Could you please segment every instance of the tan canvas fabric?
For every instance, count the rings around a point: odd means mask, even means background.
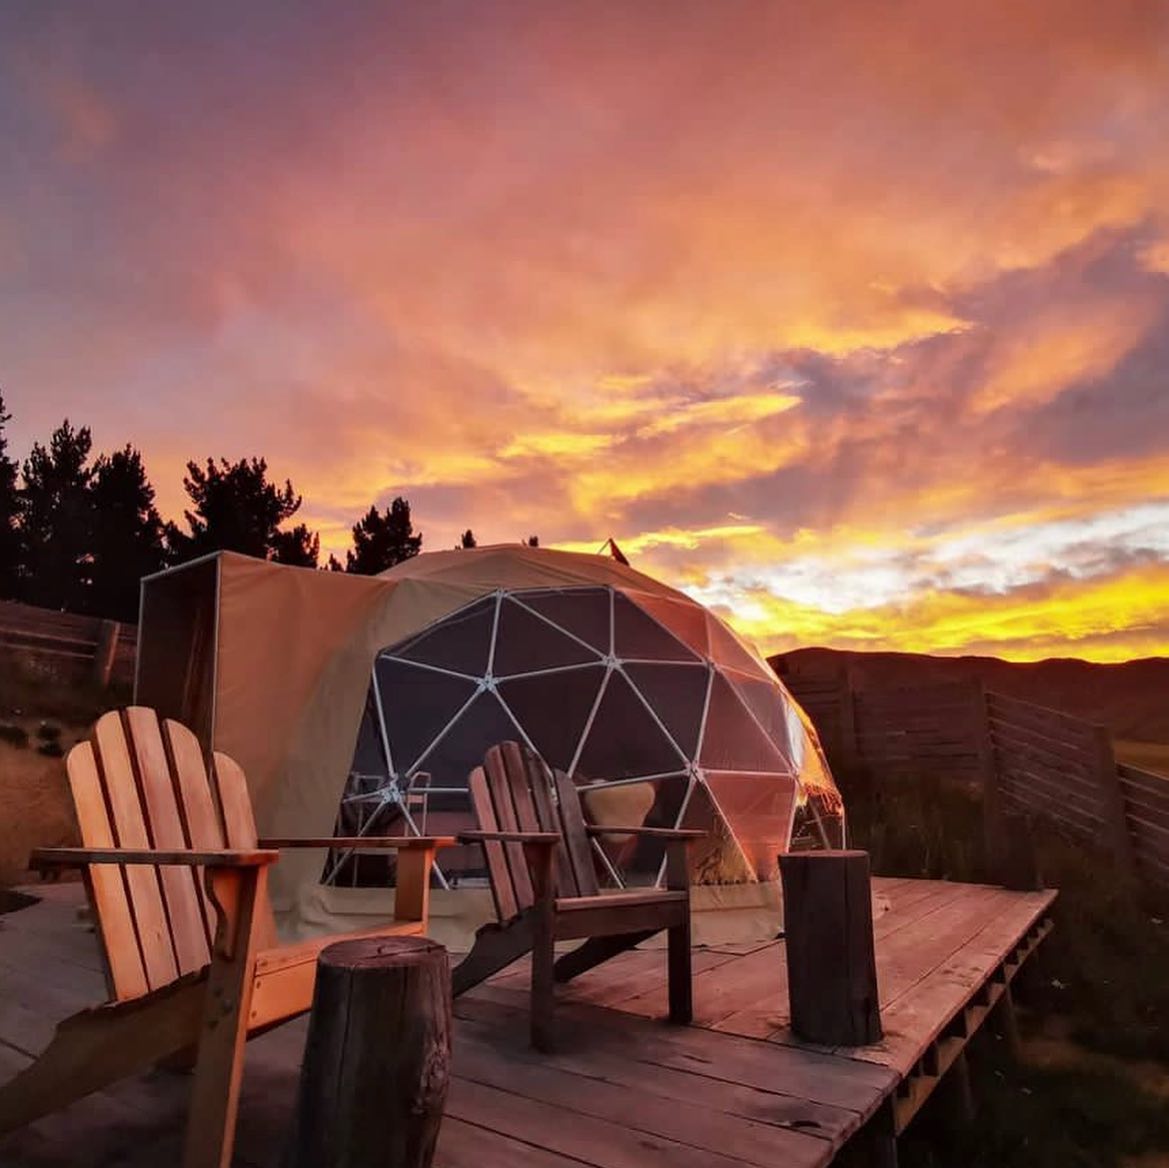
[[[247,774],[261,834],[283,836],[331,835],[346,782],[375,655],[477,598],[498,589],[610,584],[628,591],[687,600],[682,593],[609,558],[505,545],[474,550],[427,553],[374,578],[280,566],[225,552],[219,557],[213,745],[238,759]],[[272,872],[272,897],[283,927],[294,933],[342,919],[370,902],[369,890],[319,886],[324,852],[288,852]],[[150,705],[151,694],[140,691],[138,699]],[[143,641],[151,640],[151,628],[142,628]]]

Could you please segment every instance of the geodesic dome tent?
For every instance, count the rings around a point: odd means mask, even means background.
[[[672,588],[610,558],[513,545],[419,555],[378,578],[319,572],[222,552],[149,578],[143,584],[135,699],[191,726],[205,745],[232,755],[245,770],[261,835],[322,837],[343,830],[413,830],[445,831],[470,823],[465,777],[489,744],[506,738],[524,739],[583,786],[589,815],[608,824],[681,823],[711,830],[696,878],[712,882],[750,881],[767,874],[794,834],[838,842],[843,809],[810,726],[767,664],[715,616]],[[269,883],[281,928],[294,933],[353,922],[353,914],[384,909],[351,856],[296,848],[271,869]],[[618,881],[654,880],[661,856],[627,838],[596,859]],[[443,852],[448,869],[472,860]]]
[[[560,587],[497,589],[376,655],[349,782],[340,804],[338,835],[409,831],[456,830],[467,823],[466,776],[493,743],[518,739],[576,780],[593,821],[630,825],[699,827],[711,833],[699,852],[697,880],[721,884],[772,878],[795,829],[823,843],[840,841],[841,804],[812,729],[769,666],[713,614],[683,594],[650,593],[636,586],[582,584]],[[664,845],[660,840],[621,836],[610,846],[597,845],[597,859],[616,885],[653,883],[663,875]],[[363,882],[356,865],[337,853],[325,873],[329,880]],[[377,856],[367,858],[370,883],[384,880]],[[467,857],[438,857],[449,877]]]

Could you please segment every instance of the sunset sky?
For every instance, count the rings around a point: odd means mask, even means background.
[[[592,551],[612,534],[634,564],[717,606],[769,651],[807,645],[1110,660],[1169,652],[1169,5],[1112,0],[808,3],[669,2],[151,3],[34,0],[0,8],[0,376],[19,456],[65,417],[92,425],[96,448],[139,444],[167,516],[179,515],[186,459],[261,454],[306,497],[302,515],[339,552],[360,511],[405,493],[429,549],[452,546],[469,525],[483,543],[523,538]]]

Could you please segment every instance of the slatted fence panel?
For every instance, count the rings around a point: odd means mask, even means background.
[[[943,683],[937,685],[857,690],[854,696],[857,755],[867,765],[881,774],[914,776],[929,772],[972,782],[981,781],[982,769],[979,746],[981,719],[981,691],[967,683]]]
[[[120,682],[133,681],[137,635],[135,626],[121,623],[114,629],[100,618],[60,612],[8,601],[0,603],[0,654],[23,661],[38,670],[69,680],[92,674],[103,635],[116,635],[111,679]]]
[[[1006,802],[1019,810],[1040,815],[1074,837],[1096,842],[1107,836],[1108,811],[1098,765],[1096,727],[1070,715],[993,692],[987,694],[987,711],[1000,789]]]
[[[1123,764],[1117,768],[1121,789],[1124,794],[1126,817],[1138,868],[1147,879],[1169,887],[1169,780],[1159,775]]]
[[[993,778],[994,790],[987,788],[988,806],[1036,816],[1073,838],[1110,850],[1122,868],[1169,889],[1169,779],[1135,767],[1115,764],[1108,729],[1068,714],[960,681],[909,687],[851,688],[847,676],[785,674],[782,679],[815,723],[834,770],[860,763],[881,782],[930,775],[982,783]]]

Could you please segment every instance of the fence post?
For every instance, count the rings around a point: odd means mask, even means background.
[[[841,752],[848,768],[858,768],[862,763],[856,729],[855,697],[852,668],[847,664],[840,677],[840,730]]]
[[[985,860],[988,873],[993,879],[1002,867],[1004,815],[998,775],[998,767],[989,713],[988,695],[984,683],[976,678],[972,683],[973,734],[982,786]]]
[[[120,622],[102,619],[100,626],[94,657],[94,679],[99,687],[107,688],[110,684],[120,632]]]
[[[1132,877],[1137,874],[1131,838],[1128,829],[1125,797],[1120,784],[1110,729],[1102,725],[1092,725],[1093,748],[1101,799],[1101,809],[1113,856],[1120,870],[1127,876]]]

